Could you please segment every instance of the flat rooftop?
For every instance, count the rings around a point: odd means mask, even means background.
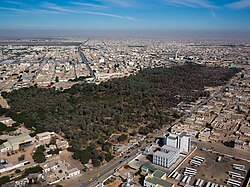
[[[21,135],[10,137],[7,139],[8,142],[12,144],[18,143],[22,143],[32,141],[32,139],[30,135],[26,134],[21,134]]]

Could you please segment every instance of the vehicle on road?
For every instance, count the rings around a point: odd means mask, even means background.
[[[233,157],[234,160],[239,161],[240,159],[236,157]]]

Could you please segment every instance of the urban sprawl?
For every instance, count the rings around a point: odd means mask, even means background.
[[[77,84],[94,84],[98,85],[111,79],[127,77],[138,74],[143,69],[160,67],[167,68],[189,64],[194,64],[200,66],[231,68],[239,69],[238,73],[222,86],[203,88],[210,95],[201,97],[192,102],[180,101],[178,105],[172,108],[175,113],[181,115],[169,124],[164,124],[163,128],[154,130],[152,133],[132,135],[117,132],[112,134],[106,141],[110,141],[112,157],[109,162],[101,163],[97,168],[92,158],[85,164],[73,158],[70,143],[62,133],[45,131],[37,133],[31,128],[26,128],[25,124],[19,124],[4,112],[10,108],[7,99],[0,94],[1,115],[0,120],[0,186],[7,187],[34,185],[68,186],[77,186],[140,187],[164,187],[185,186],[208,187],[223,187],[227,186],[238,187],[250,185],[250,89],[250,41],[202,40],[133,39],[112,39],[57,38],[53,39],[25,40],[0,40],[0,86],[1,94],[6,94],[35,86],[42,89],[51,89],[63,92]]]

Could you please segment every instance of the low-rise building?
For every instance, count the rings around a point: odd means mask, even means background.
[[[64,180],[77,176],[81,174],[80,170],[78,168],[74,167],[67,162],[59,156],[55,156],[57,157],[52,158],[40,166],[43,168],[43,177],[47,183],[47,184],[52,185]]]
[[[40,133],[36,135],[36,139],[39,141],[41,141],[51,139],[51,133],[49,132],[42,132],[44,133]]]
[[[17,168],[21,167],[30,163],[29,161],[25,160],[21,161],[15,163],[12,163],[8,164],[0,165],[0,173],[3,173],[8,171],[13,170]]]
[[[22,134],[20,135],[11,137],[10,136],[7,140],[11,146],[11,147],[13,151],[17,150],[21,147],[24,147],[31,144],[33,142],[33,138],[30,135],[26,134]]]
[[[250,143],[246,141],[240,140],[235,140],[235,148],[238,149],[249,151],[250,151]]]
[[[21,135],[9,137],[7,140],[7,142],[3,143],[1,147],[0,148],[0,152],[15,151],[23,147],[29,146],[33,142],[33,138],[30,135],[26,134],[21,134]]]
[[[168,181],[167,181],[166,177],[166,173],[162,171],[158,170],[157,170],[152,174],[147,175],[144,181],[144,187],[173,187],[176,185],[172,183]]]
[[[211,129],[207,128],[204,129],[204,130],[199,133],[198,138],[199,140],[204,141],[210,141]]]
[[[27,186],[29,184],[29,180],[26,176],[25,178],[15,181],[12,181],[3,185],[3,187],[18,187]]]
[[[11,125],[15,123],[15,122],[12,118],[8,117],[0,117],[0,122],[6,125],[7,126],[13,126]]]
[[[0,152],[4,153],[12,150],[11,146],[9,142],[5,142],[1,145],[0,146]]]

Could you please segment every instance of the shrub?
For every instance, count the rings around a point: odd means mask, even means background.
[[[28,176],[29,174],[36,173],[41,173],[43,169],[39,166],[34,166],[36,167],[33,167],[26,169],[23,176]]]
[[[46,161],[46,159],[44,153],[45,149],[44,146],[40,145],[42,146],[37,147],[37,148],[34,154],[33,153],[33,158],[36,163],[42,163]]]
[[[4,177],[0,177],[0,186],[2,186],[2,185],[7,183],[10,182],[10,177],[8,176],[2,176]]]

